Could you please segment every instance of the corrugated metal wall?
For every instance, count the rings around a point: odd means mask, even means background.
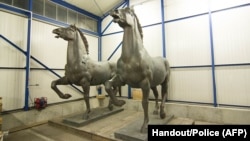
[[[243,7],[224,12],[214,13],[212,18],[213,22],[214,43],[215,63],[216,65],[225,64],[241,64],[250,62],[250,39],[249,41],[250,33],[250,25],[249,27],[250,19],[250,6],[246,7]],[[250,106],[250,89],[249,85],[250,79],[250,66],[224,67],[216,68],[216,77],[217,87],[218,103],[222,104],[245,105]]]
[[[3,67],[7,69],[0,69],[0,94],[2,98],[3,96],[3,110],[10,109],[22,108],[24,106],[23,104],[24,100],[25,76],[25,70],[23,69],[17,69],[9,70],[8,68],[12,67],[17,68],[24,68],[25,66],[25,62],[26,58],[25,57],[22,53],[11,46],[6,42],[0,39],[0,67]],[[26,44],[27,30],[27,19],[23,17],[0,11],[0,18],[5,20],[1,20],[0,33],[3,37],[4,36],[20,47],[21,49],[26,50],[27,42]],[[18,27],[17,25],[18,22]]]

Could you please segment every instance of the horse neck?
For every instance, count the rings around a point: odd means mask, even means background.
[[[87,53],[85,46],[78,32],[76,38],[76,39],[68,41],[67,58],[67,64],[70,64],[81,63],[83,59],[87,57],[88,56]]]
[[[122,51],[121,57],[125,60],[127,60],[132,57],[140,57],[141,50],[144,50],[141,36],[138,29],[137,24],[134,25],[136,26],[128,26],[124,28],[123,42]]]

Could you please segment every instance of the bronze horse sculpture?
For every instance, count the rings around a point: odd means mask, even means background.
[[[63,99],[67,99],[72,96],[69,94],[63,94],[57,87],[57,85],[63,85],[74,84],[82,87],[83,91],[84,98],[87,110],[84,114],[83,118],[88,119],[91,111],[90,109],[89,96],[90,86],[95,86],[105,84],[105,82],[113,77],[115,73],[116,69],[116,63],[107,61],[95,61],[90,58],[88,54],[88,48],[89,46],[86,38],[82,32],[74,25],[70,25],[69,27],[65,28],[57,28],[52,31],[56,35],[55,38],[61,38],[68,41],[67,54],[67,63],[65,66],[65,76],[57,80],[52,81],[51,88],[57,93],[59,97]],[[108,107],[112,110],[111,100]],[[113,88],[118,91],[120,87]]]
[[[143,95],[142,101],[142,105],[144,112],[144,119],[143,124],[140,131],[145,133],[149,121],[148,110],[148,102],[150,90],[151,89],[153,90],[156,100],[156,102],[154,114],[157,114],[159,109],[158,102],[158,93],[156,87],[161,84],[161,89],[162,99],[160,107],[160,117],[163,119],[166,115],[164,109],[164,105],[167,98],[168,92],[168,85],[170,77],[170,67],[168,62],[166,58],[160,57],[151,57],[148,53],[144,47],[142,37],[143,39],[142,28],[136,15],[133,9],[129,7],[113,11],[109,14],[113,17],[113,22],[118,23],[120,27],[124,30],[123,38],[122,51],[121,55],[117,62],[117,70],[116,75],[106,82],[105,88],[111,98],[114,105],[121,106],[125,103],[123,100],[118,100],[115,96],[115,91],[111,88],[127,84],[133,88],[141,88]]]

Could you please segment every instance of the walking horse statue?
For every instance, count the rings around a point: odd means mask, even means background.
[[[142,105],[144,112],[144,120],[140,132],[146,132],[147,126],[149,121],[148,110],[148,101],[151,88],[154,93],[156,101],[155,107],[154,114],[157,114],[159,109],[158,100],[158,93],[156,87],[161,84],[161,89],[162,99],[160,107],[160,117],[163,119],[166,115],[164,109],[164,105],[167,98],[168,92],[168,86],[170,74],[170,67],[168,62],[165,58],[161,57],[151,57],[146,50],[143,45],[143,39],[142,28],[136,15],[133,8],[126,8],[112,11],[110,14],[113,18],[113,22],[118,23],[120,27],[124,30],[122,45],[122,50],[121,55],[117,62],[117,71],[115,76],[111,79],[105,83],[105,88],[111,98],[114,105],[121,106],[125,103],[123,100],[118,100],[115,96],[115,91],[113,87],[119,86],[127,84],[133,88],[141,88],[143,94],[142,99]]]
[[[88,49],[89,45],[87,40],[83,33],[74,25],[70,25],[69,27],[63,28],[63,27],[55,29],[52,32],[56,34],[55,38],[61,38],[68,41],[67,54],[67,63],[65,66],[65,76],[57,80],[52,81],[51,88],[57,93],[59,97],[63,99],[67,99],[72,96],[69,94],[63,94],[57,87],[57,85],[63,85],[74,84],[82,87],[87,110],[86,111],[83,116],[84,119],[88,119],[91,111],[90,108],[89,98],[90,86],[96,86],[104,84],[107,80],[111,79],[114,75],[116,70],[116,63],[107,61],[95,61],[90,58],[88,54]],[[120,87],[116,87],[115,90],[121,92]],[[111,100],[108,107],[112,110]]]

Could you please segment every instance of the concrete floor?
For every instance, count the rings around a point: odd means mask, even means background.
[[[46,124],[43,125],[37,126],[29,129],[23,130],[16,132],[10,134],[4,137],[3,141],[91,141],[91,139],[85,138],[76,134],[71,133],[66,131],[62,129]]]
[[[3,141],[120,141],[114,137],[114,132],[124,127],[130,123],[138,119],[139,118],[143,118],[143,112],[139,111],[129,110],[124,110],[118,113],[86,125],[82,127],[74,127],[61,122],[65,118],[58,118],[51,120],[47,123],[41,125],[11,133],[4,137]],[[199,121],[195,121],[191,119],[179,117],[174,117],[166,124],[190,124],[188,125],[195,124],[214,124],[212,123]]]

